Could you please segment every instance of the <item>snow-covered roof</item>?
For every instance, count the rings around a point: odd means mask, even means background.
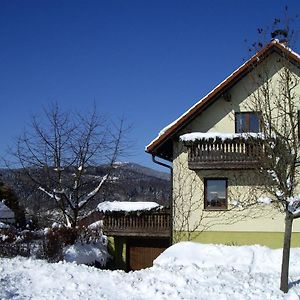
[[[160,207],[160,205],[155,202],[132,202],[124,201],[122,202],[118,201],[108,202],[110,201],[106,201],[101,203],[96,208],[100,211],[105,212],[112,211],[110,212],[119,211],[123,211],[127,212],[136,211],[147,211],[156,208]]]
[[[153,153],[157,151],[157,148],[161,146],[176,130],[182,127],[187,122],[208,103],[216,98],[216,96],[221,95],[229,86],[233,84],[237,81],[252,68],[256,64],[260,63],[265,54],[274,49],[281,53],[285,53],[289,58],[295,62],[300,65],[300,56],[289,48],[275,39],[271,41],[268,45],[263,48],[238,68],[224,80],[205,96],[201,98],[198,102],[185,112],[181,116],[161,130],[156,138],[149,143],[145,148],[145,151],[149,153]],[[160,156],[160,153],[156,153],[154,154]]]
[[[2,202],[0,202],[0,219],[14,219],[15,217],[15,215],[13,211]]]
[[[244,139],[253,138],[263,138],[263,134],[261,133],[230,133],[210,132],[205,132],[207,133],[199,132],[193,132],[191,133],[185,134],[180,136],[180,140],[186,142],[193,142],[197,140],[205,140],[214,139],[214,140],[218,138],[222,140],[223,141],[229,139],[240,138]]]

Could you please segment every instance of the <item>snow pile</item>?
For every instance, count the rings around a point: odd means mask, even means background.
[[[64,260],[67,262],[74,262],[78,264],[84,264],[91,265],[96,262],[100,263],[101,266],[105,266],[108,258],[107,245],[107,240],[106,236],[102,236],[102,241],[94,243],[85,243],[77,242],[73,245],[68,246],[64,248]]]
[[[194,132],[192,133],[185,134],[180,136],[180,140],[182,141],[189,142],[193,142],[197,140],[205,140],[214,139],[212,140],[220,139],[223,141],[230,139],[239,138],[245,139],[254,138],[258,138],[262,139],[264,134],[260,133],[251,133],[253,132],[245,133],[230,133],[210,132],[205,132],[207,133],[199,132]]]
[[[102,299],[118,300],[139,299],[147,300],[160,299],[190,299],[205,300],[209,299],[236,300],[246,299],[251,300],[279,299],[294,300],[299,299],[300,291],[300,272],[299,268],[300,260],[300,249],[291,249],[290,291],[287,295],[279,290],[281,250],[274,250],[258,246],[243,247],[212,245],[202,245],[189,242],[173,245],[157,258],[153,267],[139,271],[126,273],[122,271],[105,271],[86,266],[63,262],[52,264],[39,260],[33,260],[19,257],[12,259],[0,258],[0,299],[87,299],[91,300]]]
[[[149,210],[160,207],[160,205],[154,202],[129,202],[125,201],[121,202],[117,201],[109,202],[110,201],[107,201],[100,203],[97,207],[98,210],[103,212],[112,211],[123,211],[127,212],[136,211],[142,211]]]
[[[107,237],[102,233],[103,221],[99,220],[91,224],[86,228],[82,227],[75,243],[64,247],[63,251],[64,261],[69,262],[80,264],[93,265],[96,263],[105,266],[110,255],[108,253],[107,247],[108,241]]]
[[[269,248],[260,245],[246,246],[228,246],[222,245],[202,244],[190,242],[183,242],[176,244],[166,250],[154,261],[154,265],[161,266],[159,267],[170,265],[170,264],[184,266],[195,264],[199,267],[206,268],[224,267],[228,269],[233,269],[245,272],[256,273],[269,273],[280,272],[282,250],[280,249],[273,250]],[[300,248],[292,249],[291,262],[290,267],[292,272],[299,272],[300,254]]]

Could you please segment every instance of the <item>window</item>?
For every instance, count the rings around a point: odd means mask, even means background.
[[[258,133],[260,130],[260,125],[261,113],[259,112],[238,112],[240,113],[235,113],[235,133],[251,132]]]
[[[208,178],[204,179],[204,208],[208,210],[227,209],[227,178],[215,178],[211,179]]]

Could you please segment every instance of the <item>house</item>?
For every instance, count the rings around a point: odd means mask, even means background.
[[[161,131],[157,137],[146,147],[146,151],[152,155],[154,162],[168,166],[172,169],[173,201],[173,234],[175,241],[187,239],[207,243],[218,243],[242,245],[247,244],[260,244],[272,247],[282,247],[284,224],[284,215],[274,208],[268,195],[260,193],[255,171],[264,151],[259,142],[262,137],[260,133],[260,111],[256,111],[253,106],[253,98],[257,97],[261,85],[254,84],[257,79],[276,82],[284,65],[299,79],[300,77],[300,56],[294,52],[278,40],[272,40],[216,87],[176,120]],[[293,230],[292,245],[295,246],[300,237],[300,222],[295,220]],[[300,87],[298,83],[295,88],[296,95],[300,97]],[[295,104],[300,111],[299,97]],[[250,200],[253,205],[246,205]]]
[[[0,202],[0,222],[12,224],[16,223],[15,222],[15,215],[13,211],[8,207],[5,205],[3,200],[1,201]]]

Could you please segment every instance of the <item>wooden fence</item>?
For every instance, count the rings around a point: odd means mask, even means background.
[[[170,234],[170,215],[169,211],[164,211],[162,212],[144,212],[140,214],[113,213],[105,215],[103,222],[103,229],[104,233],[108,235],[123,236],[141,236],[168,237]]]

